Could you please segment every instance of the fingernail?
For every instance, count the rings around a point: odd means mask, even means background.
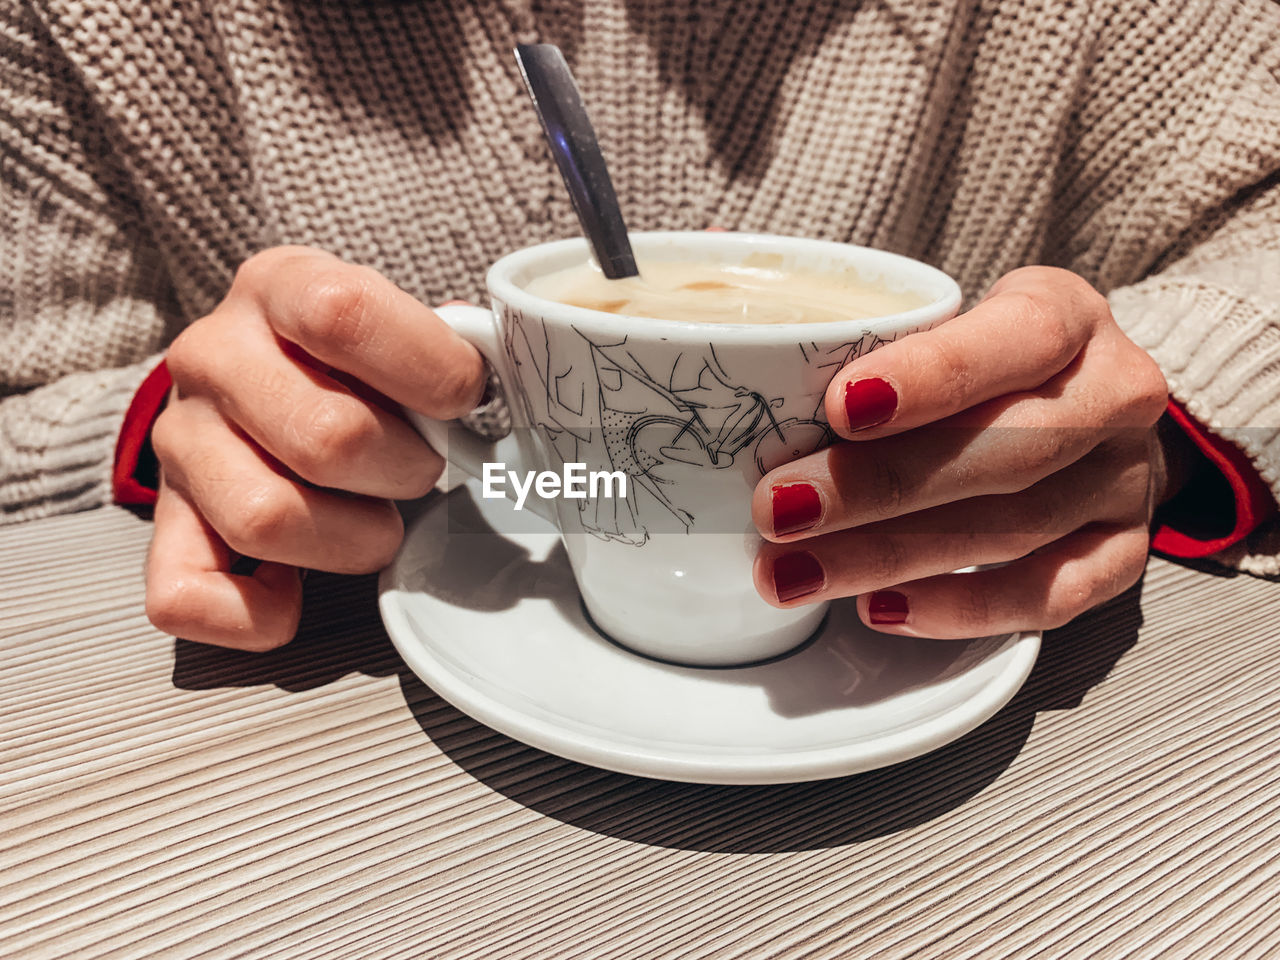
[[[825,576],[820,563],[812,554],[806,551],[797,551],[779,556],[773,561],[772,576],[775,592],[780,602],[787,602],[817,592],[825,583]]]
[[[821,503],[816,489],[808,483],[792,483],[774,486],[772,492],[773,530],[775,534],[784,535],[793,533],[813,527],[818,521],[821,513]]]
[[[900,624],[906,621],[908,614],[908,608],[907,599],[904,594],[896,591],[879,591],[871,594],[868,603],[868,611],[870,623],[875,624]]]
[[[859,430],[883,423],[890,419],[896,410],[898,399],[897,393],[891,384],[881,378],[873,377],[850,382],[845,388],[845,407],[849,430]]]

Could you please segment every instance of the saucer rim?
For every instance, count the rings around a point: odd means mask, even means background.
[[[872,770],[921,756],[962,737],[996,714],[1022,687],[1038,659],[1041,641],[1040,631],[1011,632],[992,656],[1010,656],[1010,663],[974,696],[913,726],[868,741],[766,754],[719,754],[712,756],[637,749],[552,723],[494,698],[469,683],[445,662],[431,655],[429,647],[418,639],[416,627],[409,621],[400,597],[418,593],[395,585],[400,556],[380,574],[378,605],[389,636],[411,670],[440,697],[477,721],[513,739],[556,756],[619,773],[679,782],[731,785],[767,785],[829,779]],[[670,669],[698,669],[668,664]]]

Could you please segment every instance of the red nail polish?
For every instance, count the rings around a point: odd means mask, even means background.
[[[851,382],[846,385],[844,401],[849,430],[860,430],[886,422],[892,417],[897,408],[898,396],[892,385],[880,378],[872,377]]]
[[[820,563],[812,554],[806,551],[797,551],[779,556],[773,561],[772,576],[775,592],[780,602],[787,602],[817,592],[825,583],[825,576]]]
[[[904,594],[896,591],[878,591],[871,594],[868,603],[869,622],[873,624],[900,624],[906,621],[908,614],[908,608],[907,599]]]
[[[821,502],[815,488],[807,483],[792,483],[774,486],[772,492],[773,529],[775,534],[784,535],[798,532],[812,527],[818,522],[821,512]]]

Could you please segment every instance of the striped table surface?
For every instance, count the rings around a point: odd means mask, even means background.
[[[1280,943],[1280,585],[1152,561],[1142,586],[1047,638],[1034,674],[1011,704],[972,734],[921,759],[845,779],[776,787],[697,787],[613,774],[552,757],[487,729],[441,701],[406,669],[380,626],[373,578],[312,577],[300,639],[262,657],[201,647],[158,634],[142,616],[141,568],[150,527],[121,510],[107,509],[0,529],[0,957],[537,958],[1277,957]]]

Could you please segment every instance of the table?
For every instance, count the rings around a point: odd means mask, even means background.
[[[1028,684],[999,715],[961,740],[918,760],[840,780],[774,787],[710,787],[632,778],[557,759],[490,731],[443,702],[406,670],[379,624],[375,579],[313,576],[299,640],[268,656],[198,647],[160,634],[143,617],[141,568],[150,526],[123,510],[109,508],[0,529],[0,957],[412,958],[731,958],[1276,957],[1280,940],[1280,584],[1153,561],[1141,586],[1048,637]]]

